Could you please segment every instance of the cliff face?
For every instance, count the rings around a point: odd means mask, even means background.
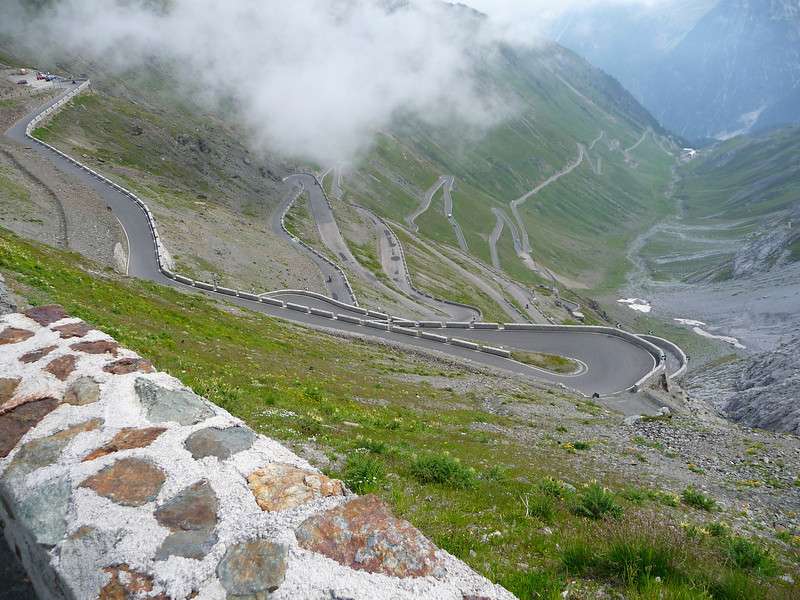
[[[737,133],[800,120],[800,25],[800,3],[795,0],[722,0],[655,66],[649,79],[650,84],[642,89],[642,98],[666,126],[689,138],[724,138]]]
[[[726,0],[686,3],[681,0],[674,0],[648,8],[600,8],[573,17],[564,29],[555,32],[563,42],[618,78],[667,128],[691,140],[729,137],[737,133],[760,130],[773,126],[800,122],[800,2],[796,0]]]
[[[691,377],[689,388],[694,395],[704,399],[715,406],[731,419],[750,427],[800,434],[800,405],[797,400],[800,387],[800,356],[796,351],[800,338],[796,337],[775,351],[757,354],[710,370],[697,373]]]

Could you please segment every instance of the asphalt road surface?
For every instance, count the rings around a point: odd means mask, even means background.
[[[279,318],[318,328],[354,333],[387,340],[427,350],[443,352],[451,356],[556,384],[562,384],[586,394],[598,393],[602,395],[613,394],[627,389],[652,369],[655,360],[649,352],[632,343],[611,335],[582,333],[567,329],[545,333],[500,331],[458,330],[458,334],[446,330],[449,335],[500,346],[558,354],[581,360],[589,369],[579,376],[571,377],[547,372],[497,356],[392,332],[370,329],[356,325],[208,291],[209,296]],[[43,146],[26,139],[25,126],[43,109],[38,109],[25,117],[5,133],[8,137],[39,152],[61,170],[95,189],[118,218],[128,235],[130,246],[130,276],[187,291],[200,292],[194,288],[177,282],[162,274],[158,266],[154,244],[145,214],[130,198]],[[330,309],[327,303],[299,295],[298,304],[313,305],[318,302]]]
[[[345,302],[351,302],[350,292],[346,282],[340,271],[328,262],[306,248],[297,240],[285,232],[281,225],[281,217],[287,209],[304,189],[304,183],[299,181],[288,191],[285,199],[273,214],[271,220],[272,231],[284,237],[299,252],[307,254],[316,265],[323,276],[328,293],[334,299]]]

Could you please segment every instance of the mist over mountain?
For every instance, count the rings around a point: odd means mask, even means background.
[[[550,29],[550,34],[616,77],[669,129],[689,139],[726,139],[735,135],[800,121],[800,3],[796,0],[721,0],[717,2],[667,2],[648,7],[603,7],[566,15]]]

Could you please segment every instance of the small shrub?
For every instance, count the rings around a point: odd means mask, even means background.
[[[359,438],[353,446],[357,449],[363,449],[369,451],[370,453],[382,455],[387,454],[389,450],[389,446],[385,442],[377,441],[367,438]]]
[[[545,523],[552,523],[555,513],[555,500],[552,496],[541,493],[533,495],[525,495],[522,500],[527,516],[536,518]]]
[[[720,538],[727,537],[730,532],[730,527],[726,524],[722,522],[713,522],[706,525],[706,529],[710,535]]]
[[[627,488],[620,493],[620,496],[632,503],[638,505],[642,505],[647,498],[647,494],[643,491],[639,489],[633,488]]]
[[[578,538],[570,541],[563,546],[561,557],[562,563],[567,572],[572,575],[584,575],[595,568],[600,558],[599,554],[593,546],[588,540],[582,538]]]
[[[573,508],[575,514],[597,520],[609,516],[614,518],[618,518],[622,515],[623,511],[622,507],[617,504],[612,494],[597,483],[595,482],[588,486],[585,492],[580,495],[577,502]]]
[[[507,481],[509,477],[508,473],[506,469],[498,465],[494,465],[486,470],[483,475],[483,479],[490,481],[502,482]]]
[[[740,571],[726,571],[719,578],[712,581],[709,586],[709,591],[713,600],[764,600],[766,597],[762,588],[751,578],[747,574]]]
[[[541,492],[554,498],[564,498],[567,494],[568,490],[564,483],[549,477],[540,481],[538,486]]]
[[[689,485],[682,493],[682,499],[685,504],[692,507],[710,512],[713,512],[716,508],[716,502],[711,498]]]
[[[345,465],[343,476],[343,480],[351,490],[358,494],[364,494],[376,491],[384,480],[385,476],[385,468],[384,463],[380,460],[362,452],[356,452],[349,456]]]
[[[767,575],[774,574],[776,567],[775,562],[767,550],[755,542],[746,538],[736,536],[729,539],[725,546],[726,553],[733,564],[739,569],[755,571]]]
[[[474,470],[466,467],[447,453],[441,454],[428,454],[417,457],[413,462],[411,468],[412,475],[421,483],[433,483],[461,489],[472,488],[475,484],[475,474]]]
[[[648,577],[659,577],[663,578],[671,574],[674,570],[673,563],[673,549],[666,544],[652,538],[643,536],[638,536],[629,538],[614,540],[609,547],[606,559],[607,567],[615,577],[630,582],[636,582]]]
[[[534,599],[559,597],[561,590],[563,590],[565,584],[562,578],[557,574],[547,571],[530,570],[523,572],[512,572],[508,575],[501,577],[499,583],[508,589],[513,591],[517,597]]]
[[[582,451],[590,449],[591,447],[590,443],[581,441],[576,441],[572,443],[572,445],[575,450]]]

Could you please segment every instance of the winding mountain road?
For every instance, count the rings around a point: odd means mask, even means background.
[[[455,218],[454,213],[452,194],[455,183],[455,177],[449,176],[443,190],[444,208],[445,215],[453,229],[455,235],[460,248],[465,253],[469,254],[469,248],[462,230],[458,222]]]
[[[209,296],[278,318],[317,328],[366,335],[462,359],[555,384],[560,384],[585,394],[616,394],[659,372],[663,367],[661,350],[639,338],[613,330],[558,326],[530,331],[496,327],[488,330],[474,328],[437,330],[453,337],[506,348],[558,354],[579,360],[587,365],[585,372],[575,376],[560,375],[525,365],[501,356],[406,333],[369,327],[365,321],[354,323],[313,313],[301,308],[272,305],[252,294],[219,288],[214,290],[208,283],[196,282],[170,272],[159,254],[162,243],[155,229],[155,223],[149,210],[134,195],[43,143],[28,137],[27,126],[42,113],[59,102],[61,96],[25,116],[6,132],[7,137],[21,144],[30,146],[62,171],[88,185],[98,193],[117,217],[128,236],[130,252],[129,276],[190,292],[202,292]],[[346,307],[329,299],[318,299],[300,292],[286,296],[307,307],[364,316],[356,307]],[[288,181],[287,202],[298,194],[298,183],[313,194],[323,194],[315,178],[299,176]],[[63,97],[78,86],[68,86]]]
[[[429,209],[433,198],[440,188],[441,188],[447,183],[449,176],[440,176],[436,183],[426,191],[419,206],[409,215],[405,219],[409,227],[416,233],[420,230],[415,221],[417,218]]]

